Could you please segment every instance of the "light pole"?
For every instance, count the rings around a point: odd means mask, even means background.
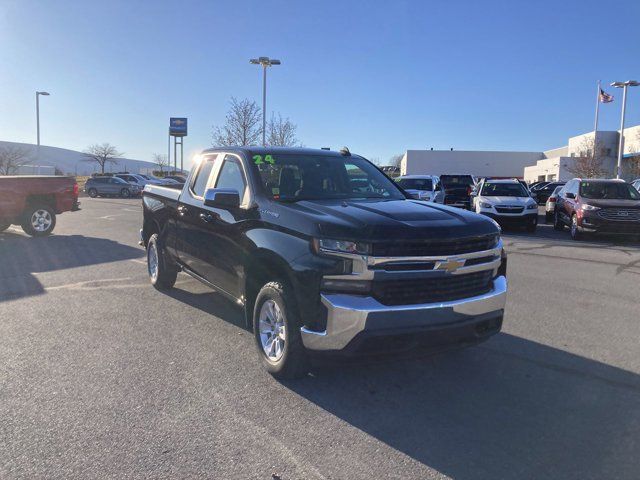
[[[629,80],[625,82],[614,82],[610,85],[617,88],[623,88],[622,110],[621,115],[621,123],[619,141],[617,162],[616,177],[618,180],[621,176],[622,165],[622,161],[624,145],[624,126],[625,118],[626,102],[627,88],[630,86],[634,87],[640,85],[640,82],[632,80]]]
[[[47,96],[51,95],[47,92],[41,91],[43,92],[37,91],[36,92],[36,106],[37,128],[37,145],[40,146],[40,130],[39,109],[39,97],[40,95]]]
[[[268,57],[260,57],[256,59],[250,59],[250,64],[257,64],[263,66],[263,102],[262,111],[263,115],[262,128],[262,145],[265,146],[266,144],[265,138],[266,128],[266,89],[267,67],[274,65],[280,65],[282,61],[275,59],[271,59]]]

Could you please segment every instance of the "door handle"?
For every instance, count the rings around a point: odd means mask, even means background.
[[[178,206],[177,209],[178,214],[182,216],[186,215],[188,213],[188,209],[184,206],[180,205],[182,206]]]
[[[211,214],[207,213],[200,213],[199,215],[200,219],[208,223],[213,223],[215,219],[214,218]]]

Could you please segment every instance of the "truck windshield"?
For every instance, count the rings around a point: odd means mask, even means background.
[[[357,157],[337,157],[333,156],[284,154],[273,153],[253,156],[253,163],[258,172],[266,194],[277,201],[287,202],[303,200],[344,199],[368,199],[372,198],[389,199],[404,199],[402,192],[382,173],[367,161]]]
[[[496,196],[519,197],[525,197],[529,196],[525,190],[525,188],[519,183],[488,183],[488,182],[484,184],[480,195],[487,196]]]
[[[442,184],[446,187],[455,187],[457,186],[462,187],[473,186],[475,182],[474,181],[472,175],[442,175],[440,178]]]
[[[403,189],[426,191],[431,191],[433,188],[432,180],[427,178],[426,179],[420,178],[401,178],[396,181]]]
[[[595,182],[583,181],[580,185],[580,194],[583,198],[598,199],[615,199],[636,200],[640,200],[640,194],[629,184],[621,182]]]

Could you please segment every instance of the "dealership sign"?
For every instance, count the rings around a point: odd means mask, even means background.
[[[172,117],[170,120],[169,134],[172,136],[187,136],[187,118],[176,118]]]

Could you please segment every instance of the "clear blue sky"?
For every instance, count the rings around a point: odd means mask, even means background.
[[[299,140],[311,147],[348,145],[355,152],[384,161],[405,149],[538,150],[564,145],[567,137],[592,130],[596,81],[640,79],[640,2],[544,1],[294,1],[76,1],[0,0],[0,139],[35,143],[34,91],[47,90],[53,95],[41,100],[42,144],[81,150],[95,142],[112,142],[131,158],[150,160],[153,152],[166,153],[166,135],[169,116],[188,116],[191,130],[185,141],[187,154],[210,145],[211,125],[222,123],[231,96],[261,100],[261,69],[248,63],[249,58],[263,55],[282,59],[283,65],[270,69],[268,111],[280,112],[297,123]],[[601,129],[618,129],[621,92],[607,87],[617,100],[601,108]],[[640,87],[629,91],[627,125],[640,123]]]

